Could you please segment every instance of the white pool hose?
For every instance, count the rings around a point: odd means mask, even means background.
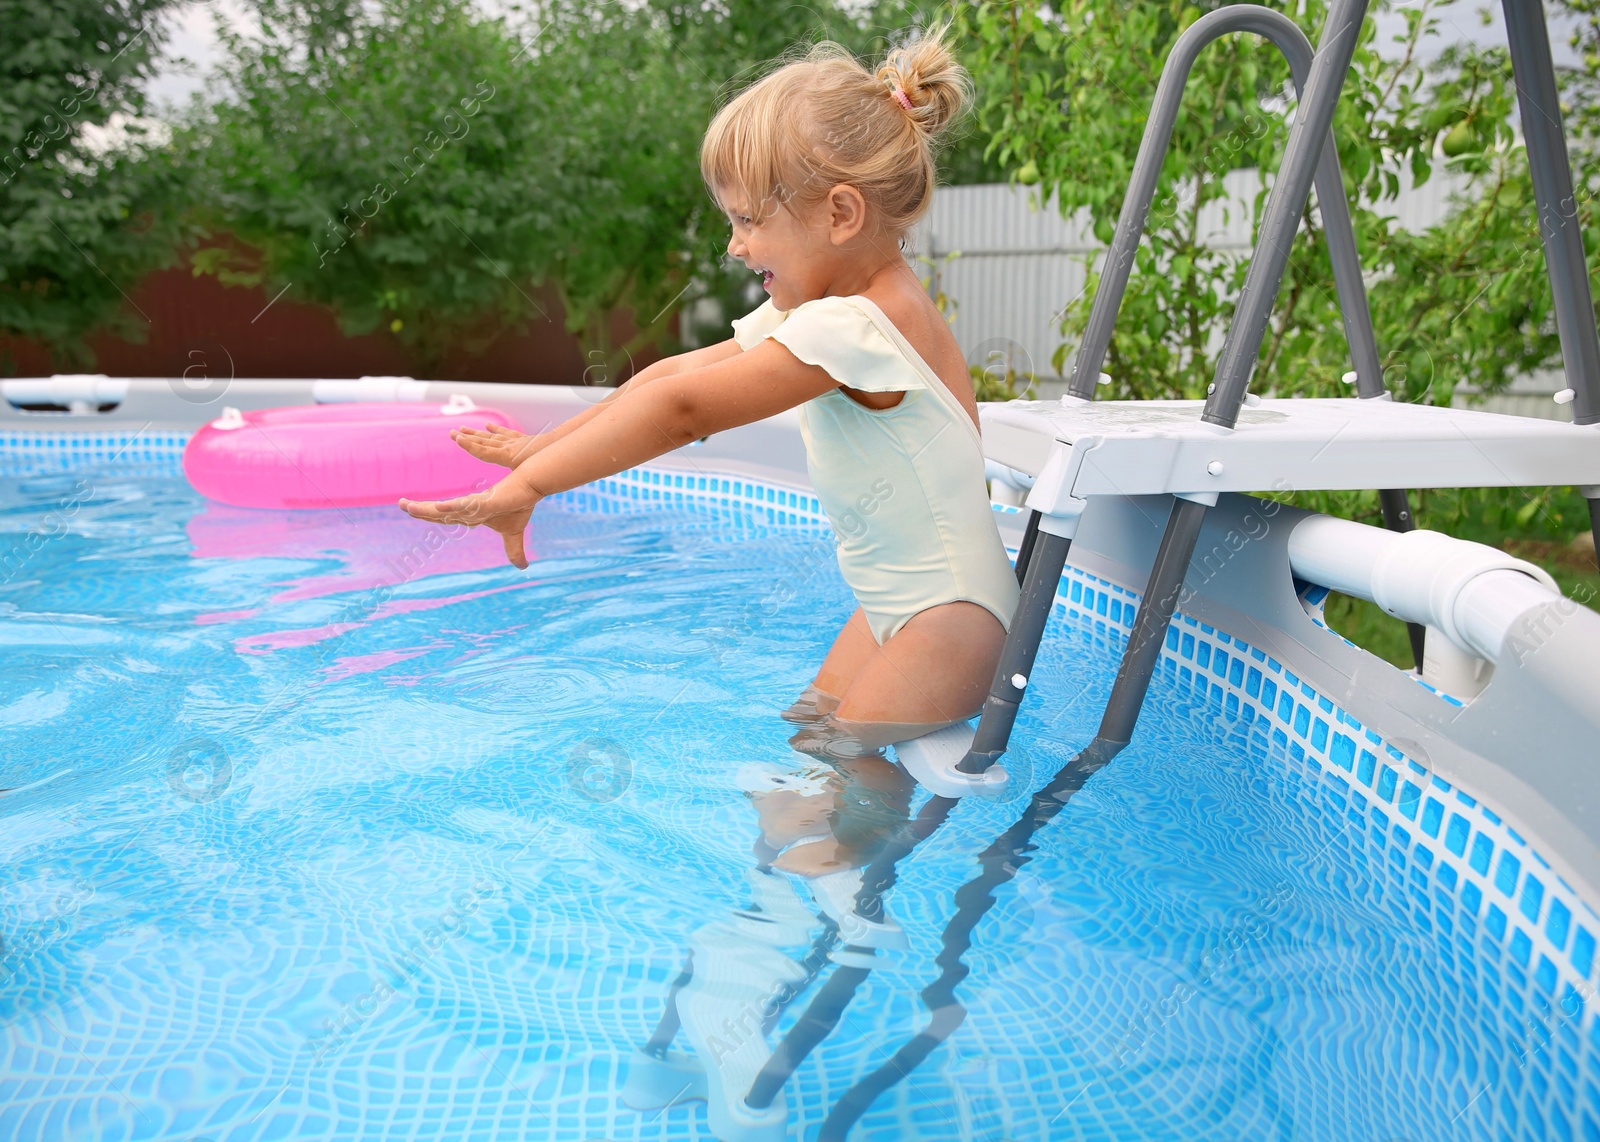
[[[1400,533],[1325,516],[1311,516],[1296,524],[1287,543],[1290,563],[1295,576],[1341,593],[1373,601],[1392,616],[1437,630],[1459,649],[1491,663],[1497,659],[1514,621],[1531,609],[1561,596],[1555,581],[1542,568],[1490,547],[1425,530]]]

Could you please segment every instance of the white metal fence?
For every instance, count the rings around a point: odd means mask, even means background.
[[[1045,377],[1056,376],[1051,357],[1061,342],[1060,325],[1066,306],[1084,294],[1091,258],[1097,263],[1105,247],[1095,239],[1085,210],[1064,219],[1053,197],[1040,206],[1037,193],[1025,187],[995,184],[939,188],[929,214],[911,235],[922,273],[938,275],[938,286],[952,299],[956,315],[951,327],[969,362],[981,363],[990,350],[1010,347],[1013,368]],[[1227,177],[1228,197],[1205,207],[1202,228],[1215,248],[1247,252],[1250,246],[1249,200],[1259,185],[1254,172],[1235,172]]]
[[[1047,395],[1064,387],[1051,361],[1062,339],[1059,329],[1065,306],[1084,293],[1091,258],[1097,263],[1105,247],[1094,238],[1085,212],[1064,219],[1052,198],[1040,207],[1037,194],[1026,187],[994,184],[939,188],[929,215],[912,235],[921,273],[937,276],[937,286],[952,299],[956,313],[951,327],[969,362],[983,363],[991,352],[1007,352],[1013,367],[1049,379],[1042,387]],[[1249,253],[1252,203],[1262,184],[1256,171],[1234,171],[1225,177],[1226,195],[1203,209],[1200,228],[1207,244],[1217,249]],[[1443,218],[1460,181],[1439,173],[1419,188],[1405,182],[1398,198],[1381,206],[1407,230],[1419,231]],[[1566,420],[1567,414],[1550,396],[1565,385],[1557,371],[1520,378],[1507,393],[1489,399],[1483,406],[1496,411]]]

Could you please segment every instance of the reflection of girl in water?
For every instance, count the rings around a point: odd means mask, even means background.
[[[779,1092],[758,1109],[745,1100],[773,1059],[769,1037],[784,1009],[832,962],[869,964],[875,949],[903,948],[903,935],[879,905],[870,920],[857,913],[863,870],[907,817],[913,785],[902,772],[876,751],[827,760],[801,756],[798,768],[756,763],[741,767],[737,777],[756,810],[759,832],[753,847],[756,866],[747,873],[751,903],[696,929],[688,938],[688,954],[655,1034],[631,1062],[623,1102],[639,1110],[655,1109],[691,1098],[706,1098],[711,1133],[727,1142],[762,1142],[786,1138],[787,1107]],[[680,1032],[694,1051],[692,1055],[670,1049]],[[773,1086],[779,1091],[787,1069]]]
[[[798,772],[746,766],[740,776],[757,812],[761,834],[754,847],[758,868],[772,868],[810,878],[843,874],[859,888],[859,872],[877,853],[886,837],[907,817],[912,786],[902,771],[876,752],[825,761],[807,759]]]

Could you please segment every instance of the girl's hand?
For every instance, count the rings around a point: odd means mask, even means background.
[[[535,438],[498,424],[486,424],[483,429],[461,428],[452,430],[451,436],[462,448],[478,459],[513,469],[536,450]]]
[[[525,550],[524,534],[534,508],[543,495],[507,477],[487,491],[446,501],[413,501],[402,498],[398,505],[414,518],[444,524],[463,524],[469,527],[487,525],[501,535],[509,562],[521,570],[528,566]]]

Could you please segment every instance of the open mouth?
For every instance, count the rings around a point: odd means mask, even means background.
[[[773,279],[773,274],[769,269],[760,271],[763,288],[769,288]]]

